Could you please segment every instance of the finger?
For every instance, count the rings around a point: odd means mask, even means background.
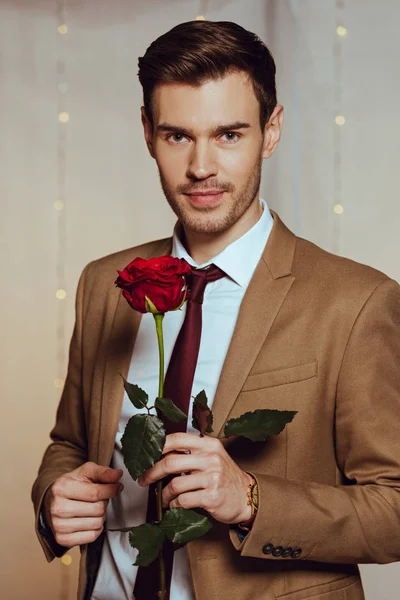
[[[186,492],[207,488],[207,477],[201,473],[197,473],[195,474],[181,476],[177,476],[172,479],[169,484],[164,487],[162,494],[163,507],[167,507],[172,500],[179,495]]]
[[[208,445],[215,445],[215,442],[219,442],[214,438],[210,438],[205,435],[202,439],[199,435],[183,433],[174,433],[166,436],[165,444],[163,450],[163,455],[174,450],[179,451],[183,451],[187,450],[194,451],[200,451],[208,448]]]
[[[63,479],[54,483],[53,488],[53,495],[54,497],[58,496],[74,500],[84,501],[85,502],[95,502],[117,496],[117,495],[122,488],[122,484],[118,482],[114,483],[107,483],[101,484],[83,481],[68,477],[64,477]]]
[[[201,490],[197,490],[199,491],[187,492],[182,494],[178,496],[170,502],[169,507],[172,508],[184,508],[188,509],[197,508],[204,508],[204,492]]]
[[[60,545],[65,546],[69,548],[80,545],[91,543],[95,541],[103,531],[103,527],[96,530],[88,531],[82,531],[76,532],[69,534],[60,534],[55,535],[55,539]]]
[[[113,482],[117,480],[121,477],[123,473],[123,469],[115,469],[97,464],[93,462],[87,462],[77,469],[75,470],[74,474],[98,483],[106,483]]]
[[[99,517],[105,514],[109,500],[102,500],[98,502],[83,502],[64,498],[58,502],[54,502],[51,507],[52,520],[56,517],[64,519],[79,517]]]
[[[82,531],[87,531],[96,530],[103,527],[105,519],[105,515],[97,517],[81,518],[69,518],[65,519],[55,518],[53,520],[53,529],[56,533],[61,535],[66,534]]]
[[[190,471],[196,471],[205,470],[207,466],[207,462],[205,457],[201,455],[171,454],[159,461],[150,469],[144,472],[138,479],[139,485],[144,486],[159,480],[169,474],[180,473]]]

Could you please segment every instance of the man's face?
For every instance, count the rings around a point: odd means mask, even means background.
[[[164,193],[172,209],[187,230],[199,233],[220,233],[229,229],[245,215],[258,199],[263,159],[270,156],[278,143],[283,119],[283,111],[281,105],[276,107],[264,131],[260,130],[259,105],[251,83],[244,72],[230,74],[217,81],[210,81],[196,87],[180,83],[169,83],[156,86],[152,99],[153,118],[154,126],[153,131],[142,109],[142,120],[150,153],[156,160]],[[195,196],[195,192],[211,194]]]

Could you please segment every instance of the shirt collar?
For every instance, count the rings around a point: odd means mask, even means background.
[[[261,216],[257,222],[244,234],[239,238],[230,244],[220,253],[203,264],[198,265],[187,252],[178,235],[179,227],[178,229],[179,221],[174,225],[171,255],[180,258],[184,258],[190,265],[201,268],[213,263],[220,268],[241,287],[247,286],[260,259],[266,244],[273,225],[273,218],[270,212],[266,201],[260,198],[260,203],[263,207],[263,211]]]

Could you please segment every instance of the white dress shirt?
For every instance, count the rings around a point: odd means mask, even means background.
[[[273,224],[273,219],[266,202],[260,199],[264,211],[257,223],[241,237],[230,244],[219,254],[202,265],[197,265],[187,252],[178,237],[175,224],[171,255],[184,259],[193,266],[204,267],[213,263],[223,270],[227,276],[206,285],[202,309],[202,333],[192,392],[194,396],[204,388],[211,408],[224,361],[235,326],[241,302],[254,271],[261,257]],[[129,545],[128,533],[107,531],[104,541],[99,569],[91,600],[131,600],[138,568],[133,566],[138,552]],[[121,450],[121,439],[128,421],[134,414],[142,411],[135,409],[125,391],[115,443],[111,467],[124,470],[120,480],[124,485],[124,490],[116,497],[109,500],[106,513],[106,524],[109,529],[137,526],[145,522],[147,506],[148,488],[142,488],[131,477],[125,466]],[[137,384],[148,393],[150,400],[157,398],[159,376],[158,347],[154,317],[150,312],[142,316],[131,360],[128,381]],[[171,600],[191,600],[195,598],[186,547],[175,551],[171,587]],[[174,345],[186,313],[186,302],[181,310],[166,312],[163,322],[165,365],[166,372]],[[193,400],[190,401],[187,433],[200,434],[191,427]]]

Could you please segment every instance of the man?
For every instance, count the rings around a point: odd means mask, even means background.
[[[139,77],[144,91],[142,119],[146,144],[158,167],[163,191],[178,220],[172,236],[116,253],[86,265],[78,284],[75,327],[71,342],[68,373],[51,439],[32,490],[38,536],[48,561],[79,544],[81,557],[78,598],[101,600],[132,598],[137,569],[131,565],[136,555],[125,534],[108,530],[140,524],[145,521],[148,485],[164,476],[175,475],[162,494],[164,506],[206,509],[217,521],[210,533],[175,552],[170,600],[263,599],[361,600],[364,596],[357,563],[387,563],[400,560],[400,450],[397,419],[400,413],[400,293],[398,284],[378,270],[329,253],[292,233],[259,196],[262,161],[270,157],[278,146],[283,124],[283,107],[276,102],[274,61],[265,45],[254,35],[234,23],[195,21],[179,25],[152,43],[140,63]],[[169,254],[185,258],[194,268],[216,264],[226,276],[207,285],[202,306],[203,324],[193,395],[205,387],[214,415],[214,433],[201,439],[193,429],[167,436],[165,457],[133,483],[121,458],[121,434],[134,409],[124,395],[120,374],[144,388],[153,397],[157,396],[158,358],[152,315],[133,312],[113,284],[117,271],[138,256],[147,258]],[[225,420],[259,408],[297,410],[296,416],[281,434],[259,443],[238,441],[225,448],[221,440]],[[165,345],[166,366],[185,316],[184,310],[166,314]],[[258,508],[253,497],[247,504],[249,486],[258,492]],[[118,490],[121,477],[126,488]]]

